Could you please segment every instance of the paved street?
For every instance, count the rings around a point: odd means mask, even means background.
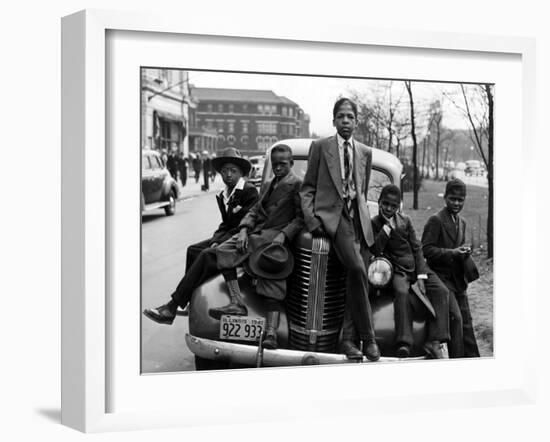
[[[186,250],[189,245],[210,236],[221,221],[217,207],[214,192],[206,193],[200,191],[200,186],[193,181],[182,193],[183,200],[178,201],[175,216],[165,216],[163,210],[153,211],[142,217],[142,309],[159,305],[167,301],[170,295],[183,275],[185,267]],[[188,329],[188,318],[183,316],[178,316],[172,325],[160,325],[142,315],[142,373],[152,373],[194,370],[194,356],[186,349],[185,334]],[[219,174],[212,189],[220,189],[222,184]]]

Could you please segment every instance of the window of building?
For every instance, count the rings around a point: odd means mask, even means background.
[[[262,114],[264,113],[264,106],[261,104],[259,104],[257,108],[259,113]]]
[[[217,121],[217,127],[219,132],[223,132],[224,130],[224,121]]]
[[[240,140],[242,145],[245,146],[247,146],[249,141],[249,137],[247,135],[243,135],[245,136],[242,136]]]
[[[274,136],[273,137],[272,136],[270,140],[271,144],[272,144],[276,143],[278,140],[278,138]]]
[[[218,111],[219,113],[223,113],[223,104],[218,104]]]
[[[282,111],[282,116],[287,116],[287,108],[284,106],[282,106],[281,113]]]
[[[294,110],[291,106],[289,109],[289,116],[292,117],[294,116]]]
[[[234,137],[236,136],[231,135],[227,137],[227,141],[229,145],[235,145],[236,138]]]
[[[225,136],[223,135],[218,135],[218,139],[219,143],[225,143]]]
[[[248,122],[242,122],[242,133],[246,134],[247,132],[248,134]]]
[[[207,104],[207,112],[213,112],[213,105],[211,104]]]
[[[244,113],[248,112],[248,103],[247,105],[246,103],[242,105],[242,110]]]
[[[229,109],[229,113],[234,113],[234,105],[232,104],[230,104],[228,105]]]
[[[277,114],[277,106],[275,105],[271,105],[270,108],[271,113],[270,111],[270,113],[274,115]]]
[[[234,122],[228,122],[228,133],[233,133],[234,131]]]

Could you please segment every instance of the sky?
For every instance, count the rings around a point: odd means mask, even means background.
[[[354,91],[360,96],[373,96],[375,90],[381,86],[390,84],[390,82],[370,79],[357,79],[286,75],[252,74],[197,71],[189,71],[189,83],[197,87],[204,87],[272,90],[275,94],[289,98],[298,104],[310,117],[310,130],[320,136],[327,136],[334,133],[332,122],[332,108],[335,101],[341,96],[350,96]],[[415,99],[415,108],[418,112],[418,123],[420,131],[430,102],[438,99],[442,102],[443,116],[443,126],[454,129],[469,129],[469,123],[457,109],[456,105],[444,97],[444,93],[448,95],[454,95],[457,103],[462,104],[462,98],[459,94],[460,89],[457,84],[426,82],[413,82],[413,95]],[[394,101],[401,97],[401,112],[409,113],[408,98],[403,81],[392,81],[392,94]]]

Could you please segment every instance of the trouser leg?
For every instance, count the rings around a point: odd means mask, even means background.
[[[203,250],[209,247],[212,238],[207,239],[191,245],[187,248],[186,259],[186,272],[188,271],[202,250]]]
[[[412,316],[413,315],[412,306],[409,297],[410,282],[406,276],[395,272],[392,282],[394,294],[394,317],[396,337],[395,340],[397,344],[413,345]]]
[[[188,303],[192,295],[193,291],[208,279],[221,273],[217,266],[217,262],[215,249],[207,248],[202,251],[195,260],[193,264],[185,274],[178,285],[171,297],[180,307],[184,308]]]
[[[479,357],[480,355],[474,332],[472,319],[466,290],[456,294],[456,298],[462,317],[463,342],[464,348],[464,357]]]
[[[341,263],[347,270],[346,307],[350,311],[354,326],[361,340],[365,340],[374,339],[374,330],[372,320],[372,315],[370,303],[368,297],[368,282],[366,268],[361,253],[360,238],[358,238],[353,224],[350,219],[343,215],[333,241],[333,245],[337,256]]]
[[[436,318],[431,318],[428,323],[428,340],[446,342],[450,340],[449,323],[449,292],[447,288],[433,271],[429,270],[427,273],[429,278],[425,280],[426,294],[432,305],[436,314]]]
[[[463,323],[462,315],[456,298],[455,292],[449,290],[449,307],[450,329],[450,341],[448,346],[450,358],[460,358],[464,357]]]

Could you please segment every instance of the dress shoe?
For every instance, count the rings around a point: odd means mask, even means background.
[[[438,341],[430,341],[425,343],[423,347],[426,352],[431,358],[436,359],[446,359],[445,355],[443,351],[442,344]]]
[[[219,308],[215,308],[209,309],[209,314],[212,318],[220,320],[221,316],[225,315],[240,316],[247,316],[247,309],[244,305],[233,303],[227,305]]]
[[[371,339],[363,342],[363,347],[364,345],[363,351],[368,360],[373,362],[379,360],[381,355],[377,344],[375,340]]]
[[[176,305],[171,302],[168,303],[155,308],[150,309],[146,309],[142,312],[145,316],[154,321],[161,324],[172,324],[176,316],[177,305]]]
[[[399,358],[407,358],[410,356],[410,352],[411,350],[410,345],[406,344],[400,344],[396,351],[396,356]]]
[[[361,352],[357,346],[350,340],[343,340],[340,346],[340,352],[346,355],[347,358],[351,360],[362,360],[363,356]]]

